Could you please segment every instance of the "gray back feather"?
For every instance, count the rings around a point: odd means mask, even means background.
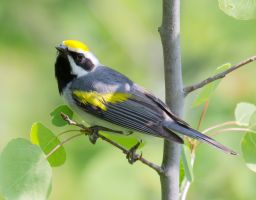
[[[105,66],[99,66],[92,72],[91,72],[85,76],[81,77],[74,81],[70,88],[79,90],[88,91],[96,91],[100,93],[117,92],[121,92],[125,93],[130,91],[133,84],[133,82],[125,76],[120,73],[109,68]]]

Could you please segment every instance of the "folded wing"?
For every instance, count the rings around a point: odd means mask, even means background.
[[[73,97],[77,105],[87,112],[95,116],[122,127],[135,131],[145,133],[159,137],[161,137],[181,143],[183,143],[182,139],[174,133],[166,129],[162,125],[163,121],[165,120],[164,115],[164,111],[160,108],[151,100],[135,93],[105,93],[101,93],[93,92],[93,95],[89,92],[81,91],[73,91]]]

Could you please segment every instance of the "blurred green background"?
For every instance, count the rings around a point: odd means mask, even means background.
[[[151,0],[80,0],[76,1],[62,0],[40,0],[36,1],[28,0],[2,0],[0,4],[0,85],[1,89],[0,110],[0,151],[12,138],[21,137],[28,138],[31,124],[36,121],[41,121],[50,126],[49,113],[58,105],[64,103],[59,96],[54,76],[54,64],[56,53],[55,46],[65,39],[77,39],[85,42],[103,63],[118,70],[164,99],[164,90],[162,48],[157,29],[161,22],[161,1]],[[112,147],[100,141],[94,146],[89,143],[87,138],[82,137],[66,145],[68,159],[64,166],[54,169],[53,176],[53,189],[49,200],[68,200],[72,199],[109,200],[153,200],[160,199],[160,184],[158,176],[155,172],[139,163],[129,165],[124,155]],[[255,43],[256,27],[256,21],[238,21],[225,15],[218,7],[217,1],[195,0],[197,1],[182,1],[181,22],[181,33],[182,57],[184,80],[185,86],[207,77],[217,66],[227,62],[235,63],[256,53]],[[200,145],[197,152],[197,156],[194,169],[195,179],[188,194],[188,199],[197,200],[220,200],[225,199],[240,200],[255,199],[256,174],[247,169],[241,157],[232,157],[205,145]],[[210,102],[210,106],[202,129],[218,123],[234,119],[233,112],[237,103],[243,101],[256,103],[256,63],[247,66],[231,74],[223,80]],[[145,157],[157,163],[161,163],[162,153],[162,140],[157,138],[144,137],[147,143],[142,150]],[[186,99],[185,119],[195,127],[198,121],[202,107],[192,108],[191,103],[195,97],[195,93]],[[237,133],[227,133],[216,137],[216,139],[240,152],[240,140],[243,134]]]

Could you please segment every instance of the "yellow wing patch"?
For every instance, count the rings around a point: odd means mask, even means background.
[[[73,92],[73,94],[78,100],[84,104],[89,104],[99,108],[104,111],[108,110],[107,109],[106,103],[111,103],[113,104],[123,102],[127,100],[131,95],[130,94],[122,93],[103,93],[103,94],[95,92],[89,92],[79,91],[77,90]]]
[[[89,48],[83,43],[79,41],[75,40],[66,40],[62,42],[64,43],[63,44],[69,48],[70,49],[74,49],[72,50],[79,49],[80,49],[84,51],[89,51]]]

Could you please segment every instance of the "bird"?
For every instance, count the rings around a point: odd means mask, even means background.
[[[62,43],[56,46],[57,54],[55,64],[55,75],[57,82],[59,94],[64,98],[71,108],[87,122],[91,127],[95,126],[103,127],[121,134],[129,134],[136,132],[162,138],[169,141],[173,141],[182,144],[184,143],[182,136],[183,135],[211,145],[231,155],[237,155],[237,153],[208,136],[194,129],[186,122],[181,119],[172,112],[164,102],[150,92],[134,82],[126,76],[113,69],[102,64],[90,50],[86,44],[77,40],[64,40]]]

